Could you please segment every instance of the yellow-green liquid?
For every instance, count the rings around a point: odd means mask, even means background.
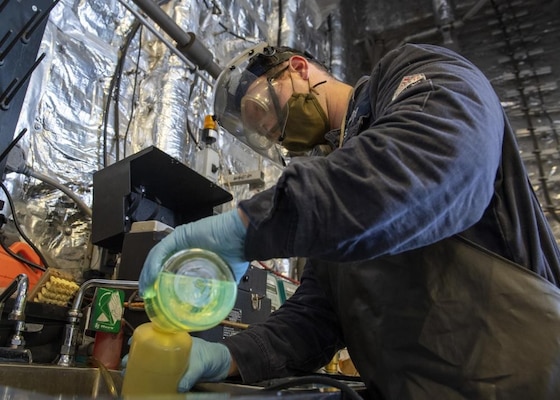
[[[209,329],[215,326],[227,316],[235,304],[237,289],[236,283],[232,281],[181,275],[167,272],[161,272],[153,288],[146,291],[144,297],[145,308],[150,320],[163,329],[172,331],[176,330],[199,331]]]

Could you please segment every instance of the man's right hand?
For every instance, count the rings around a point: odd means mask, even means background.
[[[232,362],[232,358],[227,347],[220,343],[209,342],[196,337],[192,337],[192,345],[188,368],[181,380],[178,388],[180,392],[189,392],[195,384],[199,382],[219,382],[225,380],[229,373]]]

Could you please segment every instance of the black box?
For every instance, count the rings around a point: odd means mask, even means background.
[[[209,341],[218,342],[241,331],[248,325],[265,321],[271,313],[272,307],[270,298],[266,297],[266,293],[267,271],[263,269],[250,265],[243,277],[242,277],[238,286],[236,302],[232,310],[226,320],[232,322],[231,326],[222,324],[208,330],[200,332],[192,332],[191,335],[196,336]]]
[[[129,232],[133,222],[151,220],[158,221],[173,227],[212,215],[214,207],[232,200],[231,194],[169,155],[155,147],[151,146],[93,174],[92,243],[115,252],[121,252],[125,233]]]

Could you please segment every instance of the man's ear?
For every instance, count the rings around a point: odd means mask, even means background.
[[[302,79],[307,80],[309,73],[309,66],[308,61],[305,57],[294,55],[289,60],[289,67],[291,71],[296,72],[300,75]]]

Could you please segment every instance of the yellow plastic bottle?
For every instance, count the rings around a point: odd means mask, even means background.
[[[187,331],[173,332],[162,331],[156,324],[150,322],[138,326],[134,331],[122,389],[122,395],[125,399],[128,396],[163,395],[176,394],[179,381],[187,369],[192,342],[192,338]]]
[[[188,332],[205,330],[214,327],[226,317],[234,306],[237,293],[237,286],[232,272],[228,265],[214,253],[199,249],[189,249],[178,252],[166,261],[153,287],[146,289],[144,295],[144,307],[151,322],[140,325],[134,330],[123,383],[122,397],[133,396],[147,396],[176,394],[179,382],[188,367],[192,339]]]

